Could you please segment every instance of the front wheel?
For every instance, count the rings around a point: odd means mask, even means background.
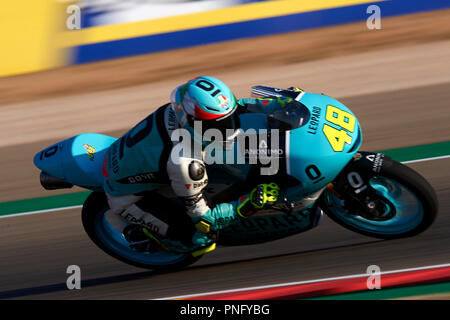
[[[320,200],[320,207],[331,219],[345,227],[361,234],[382,239],[393,239],[414,236],[424,231],[431,226],[437,215],[438,207],[437,197],[432,187],[422,176],[412,169],[381,154],[361,152],[356,159],[352,160],[338,177],[322,194]]]
[[[116,226],[114,220],[118,218],[107,215],[108,207],[105,194],[100,192],[92,192],[84,203],[82,211],[82,221],[84,229],[92,241],[102,250],[117,259],[128,264],[142,268],[158,270],[170,271],[182,268],[197,261],[201,256],[194,257],[190,254],[179,254],[164,252],[157,252],[141,251],[132,249],[122,232],[122,228]]]

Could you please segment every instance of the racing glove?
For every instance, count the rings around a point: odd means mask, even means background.
[[[275,183],[270,183],[268,184],[260,184],[250,192],[250,194],[247,198],[242,200],[240,204],[237,208],[237,212],[240,216],[244,218],[248,217],[252,215],[259,210],[265,209],[276,202],[278,198],[280,187]]]

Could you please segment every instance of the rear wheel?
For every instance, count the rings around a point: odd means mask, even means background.
[[[412,169],[381,154],[382,161],[379,161],[380,166],[375,173],[373,163],[364,165],[364,160],[360,163],[350,163],[333,184],[326,189],[320,198],[320,207],[333,220],[351,230],[368,236],[385,239],[392,239],[413,236],[425,231],[433,222],[437,216],[438,204],[435,192],[431,186],[422,176]],[[363,156],[374,155],[365,158],[375,160],[375,154],[363,153]]]
[[[179,254],[164,252],[155,252],[132,249],[129,242],[122,232],[122,228],[115,227],[114,220],[118,217],[112,217],[107,213],[108,207],[105,194],[98,192],[92,192],[84,203],[82,211],[82,221],[85,231],[93,242],[101,249],[113,257],[128,264],[142,268],[169,271],[179,269],[195,262],[202,256],[194,257],[190,254]]]

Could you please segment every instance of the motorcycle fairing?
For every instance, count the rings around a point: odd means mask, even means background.
[[[34,158],[34,164],[41,170],[54,177],[85,188],[97,191],[103,191],[103,181],[102,170],[106,151],[113,142],[118,139],[109,136],[93,133],[84,133],[59,142],[37,153]]]
[[[286,161],[287,173],[302,182],[302,192],[298,194],[299,198],[303,197],[324,187],[336,177],[342,169],[352,158],[358,149],[362,141],[362,137],[359,124],[356,118],[346,106],[336,100],[324,95],[309,93],[303,93],[299,101],[307,107],[311,111],[311,116],[307,124],[299,128],[291,130],[286,132]],[[345,134],[345,136],[329,137],[324,132],[324,128],[328,126],[340,134]],[[352,131],[346,130],[335,123],[337,119],[345,121],[346,118],[350,118],[343,125],[348,127],[347,123],[353,123]],[[338,143],[342,147],[342,151],[335,151],[333,147],[332,143]],[[335,109],[342,113],[341,119],[336,114]],[[339,141],[339,138],[345,139],[345,141]]]

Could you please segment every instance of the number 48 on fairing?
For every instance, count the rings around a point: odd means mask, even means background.
[[[325,119],[329,122],[343,129],[338,129],[334,127],[324,123],[323,131],[329,142],[331,146],[335,152],[339,152],[343,151],[345,143],[351,144],[352,138],[348,133],[354,131],[356,119],[353,115],[334,106],[328,105],[327,107]]]

